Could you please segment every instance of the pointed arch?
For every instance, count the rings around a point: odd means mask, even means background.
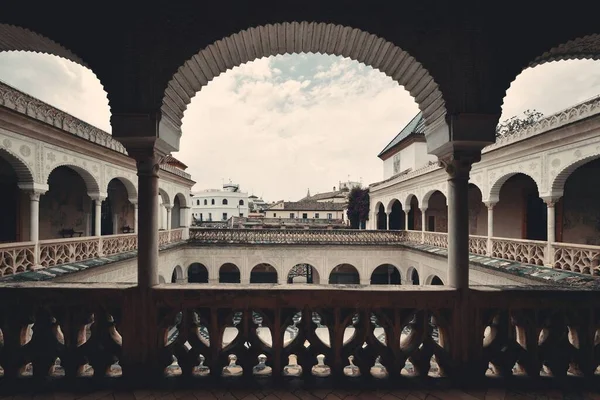
[[[488,196],[488,201],[495,203],[499,201],[499,195],[503,185],[512,177],[518,174],[524,175],[530,178],[535,184],[539,193],[540,193],[541,183],[533,176],[528,174],[521,171],[517,168],[516,168],[510,172],[501,175],[491,182],[490,186],[490,190]]]

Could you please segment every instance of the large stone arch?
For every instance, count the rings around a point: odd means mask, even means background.
[[[167,205],[173,204],[171,202],[171,197],[167,191],[164,188],[160,187],[159,188],[159,196],[160,196],[162,200],[162,204]]]
[[[343,282],[332,282],[333,276],[337,268],[344,267],[349,267],[350,271],[355,271],[358,276],[357,282],[352,282],[350,283],[360,284],[363,280],[363,274],[361,274],[362,268],[355,266],[356,263],[344,262],[336,262],[335,265],[328,268],[328,272],[326,276],[327,282],[331,284],[340,283],[345,283]]]
[[[368,271],[370,279],[370,284],[384,284],[388,283],[395,284],[402,284],[404,279],[402,271],[400,267],[394,263],[388,262],[383,263],[377,263],[378,265]],[[389,276],[390,274],[391,282],[381,282],[374,279],[377,275],[376,272],[382,272],[382,270],[387,270]],[[389,271],[389,268],[384,268],[389,266],[393,267],[393,271]]]
[[[299,259],[294,259],[286,260],[283,267],[282,272],[279,276],[282,281],[284,280],[287,282],[288,277],[291,271],[296,265],[303,264],[307,264],[313,267],[313,269],[317,274],[319,279],[319,283],[323,283],[323,280],[327,279],[328,275],[326,272],[326,268],[321,260],[314,258],[307,258],[303,259],[297,258]]]
[[[276,55],[299,53],[319,53],[346,57],[368,65],[382,72],[405,88],[416,101],[424,116],[426,128],[431,130],[445,123],[446,107],[441,90],[428,71],[413,57],[392,43],[361,30],[328,23],[306,22],[286,22],[260,26],[247,29],[217,41],[202,50],[179,67],[166,88],[162,101],[160,127],[168,131],[175,130],[180,133],[183,115],[193,96],[213,79],[230,69],[253,60]]]
[[[550,192],[547,196],[557,198],[562,196],[564,192],[564,187],[567,180],[572,173],[578,168],[590,162],[600,158],[600,153],[597,153],[584,157],[572,162],[559,171],[551,182],[550,187]]]
[[[5,148],[0,148],[0,157],[7,161],[13,169],[17,175],[18,183],[34,183],[35,178],[33,177],[35,176],[34,172],[27,164],[22,158],[15,154],[11,151]]]
[[[84,180],[88,194],[98,194],[100,193],[105,194],[106,192],[100,190],[100,185],[98,181],[91,172],[79,165],[74,164],[70,163],[60,163],[53,166],[52,170],[49,170],[45,177],[44,183],[48,184],[48,180],[50,176],[53,171],[60,167],[67,167],[73,170]]]
[[[499,200],[500,191],[505,182],[513,176],[518,174],[522,174],[532,179],[538,189],[538,193],[541,193],[541,182],[534,176],[521,171],[517,168],[513,168],[510,172],[507,172],[499,176],[490,182],[490,190],[488,194],[487,199],[483,199],[484,203],[488,201],[496,204]]]
[[[179,192],[177,192],[173,197],[178,199],[179,203],[181,207],[188,207],[188,197],[190,196],[185,196],[183,193]]]

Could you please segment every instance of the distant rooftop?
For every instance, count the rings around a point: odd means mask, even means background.
[[[341,203],[325,202],[321,202],[310,200],[304,200],[296,202],[283,202],[284,208],[282,209],[276,209],[274,210],[295,211],[343,211],[345,208],[345,204]],[[281,202],[272,205],[269,209],[277,205],[281,204]]]
[[[423,136],[425,132],[425,121],[423,117],[422,112],[419,112],[397,135],[378,155],[379,158],[383,157],[387,153],[398,145],[405,140],[414,135]]]

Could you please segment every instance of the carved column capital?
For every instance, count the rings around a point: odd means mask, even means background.
[[[481,150],[455,150],[450,153],[438,158],[438,165],[446,170],[451,179],[456,178],[463,178],[468,179],[472,164],[481,160]]]
[[[136,162],[138,176],[147,176],[158,177],[158,173],[161,165],[167,156],[167,154],[161,152],[153,147],[149,146],[147,147],[127,147],[128,153]]]
[[[551,208],[555,207],[556,203],[558,203],[560,199],[560,197],[541,197],[545,204],[546,202],[547,207]]]
[[[108,197],[107,193],[97,192],[99,193],[88,193],[88,195],[91,199],[95,201],[100,202],[104,201]]]
[[[49,189],[49,185],[45,184],[41,184],[30,182],[32,183],[19,183],[18,185],[19,189],[25,191],[29,196],[31,201],[39,201],[41,195],[45,194]]]
[[[173,205],[169,204],[163,204],[163,206],[164,206],[166,210],[171,211],[173,207]]]
[[[497,203],[498,202],[488,201],[486,202],[484,202],[484,203],[489,210],[493,210],[493,209]]]

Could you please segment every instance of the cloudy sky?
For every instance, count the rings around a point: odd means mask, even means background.
[[[242,189],[263,197],[267,200],[296,200],[304,196],[308,188],[314,193],[331,190],[340,181],[349,179],[367,184],[382,179],[382,162],[375,156],[418,111],[417,106],[405,90],[383,74],[351,60],[321,55],[287,55],[261,59],[236,68],[216,78],[193,99],[185,114],[180,152],[173,154],[189,166],[188,170],[197,182],[194,190],[220,187],[223,181],[232,181],[240,184]],[[73,115],[110,132],[108,103],[101,85],[92,72],[76,64],[53,56],[24,53],[0,53],[0,79]],[[523,72],[512,85],[505,100],[502,120],[529,108],[550,114],[600,93],[600,64],[596,61],[568,61],[546,64]]]

